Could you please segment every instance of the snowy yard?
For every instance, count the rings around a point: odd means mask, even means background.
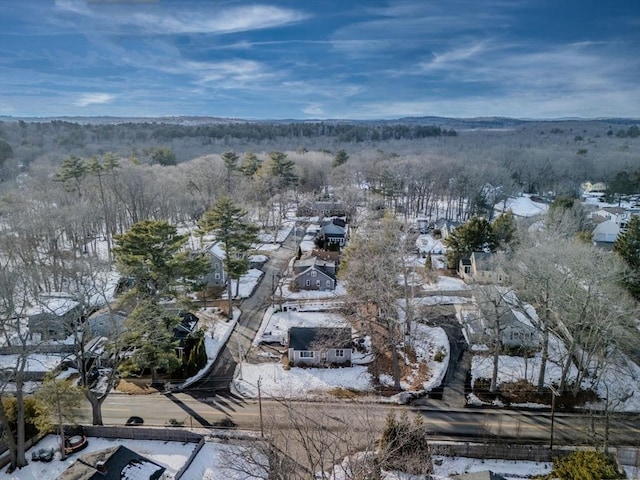
[[[166,468],[166,472],[171,479],[185,463],[195,448],[196,443],[188,443],[142,440],[116,439],[97,438],[91,437],[86,448],[80,452],[70,456],[63,461],[59,461],[59,454],[50,462],[36,462],[30,461],[27,466],[10,474],[2,474],[8,480],[36,480],[55,479],[69,466],[75,462],[82,455],[107,448],[122,445]],[[57,447],[59,443],[58,436],[49,434],[34,447],[26,452],[27,459],[31,460],[31,451],[35,449]],[[183,478],[200,478],[187,476]]]
[[[374,393],[374,381],[366,366],[359,364],[370,362],[370,356],[354,351],[353,366],[338,368],[286,368],[278,358],[272,363],[250,364],[246,362],[242,364],[234,384],[235,389],[243,395],[256,398],[259,381],[263,395],[285,398],[306,398],[325,394],[334,388],[346,388],[366,393]],[[413,362],[405,357],[405,364],[413,373],[403,379],[402,385],[405,390],[416,390],[416,381],[420,384],[418,389],[427,391],[439,385],[444,377],[449,361],[449,345],[445,332],[440,328],[434,328],[419,324],[414,324],[412,342],[416,357]],[[286,338],[289,327],[347,326],[346,319],[338,313],[331,311],[298,311],[276,312],[269,310],[265,316],[257,336],[254,345],[258,344],[266,334],[270,341],[277,342]],[[383,384],[390,384],[390,377],[384,375],[377,380]],[[437,353],[443,358],[438,361],[433,360]],[[427,372],[424,379],[417,372]]]

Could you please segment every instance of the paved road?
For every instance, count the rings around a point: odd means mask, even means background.
[[[262,402],[264,424],[273,425],[275,418],[280,429],[292,428],[289,415],[290,410],[308,412],[327,417],[333,415],[356,419],[368,414],[368,427],[373,432],[378,432],[390,412],[398,412],[408,409],[423,415],[425,424],[434,437],[463,440],[545,443],[550,439],[551,417],[549,412],[457,408],[451,409],[438,401],[430,401],[428,405],[413,407],[374,403],[334,402],[286,402],[266,400]],[[219,393],[208,398],[197,398],[185,393],[170,393],[132,396],[119,394],[110,395],[103,406],[104,424],[123,425],[130,416],[140,416],[145,420],[145,425],[162,426],[170,424],[172,419],[186,427],[209,427],[223,425],[230,419],[241,429],[260,430],[260,415],[258,401],[251,399],[246,399],[229,394]],[[593,435],[591,431],[591,418],[587,415],[572,414],[557,412],[555,416],[554,435],[556,444],[588,444]],[[611,419],[610,436],[612,445],[640,446],[640,415],[616,416]],[[91,422],[89,405],[79,410],[79,423]],[[596,435],[601,440],[604,432],[604,420],[599,417],[594,419]],[[352,428],[353,425],[344,424],[344,428]]]
[[[196,398],[207,398],[218,392],[230,393],[230,385],[240,358],[245,356],[249,350],[262,321],[266,309],[271,305],[274,286],[282,273],[295,253],[294,249],[295,243],[293,235],[289,235],[283,245],[277,250],[270,253],[270,257],[263,269],[265,273],[252,295],[241,303],[241,315],[232,335],[207,375],[184,391]],[[297,238],[301,238],[299,232]]]

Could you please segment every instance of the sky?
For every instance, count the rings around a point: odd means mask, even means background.
[[[640,3],[636,0],[256,0],[0,0],[0,116],[209,116],[254,119],[385,119],[414,116],[477,117],[502,116],[519,118],[618,117],[640,118]]]

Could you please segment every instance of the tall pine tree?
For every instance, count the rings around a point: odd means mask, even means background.
[[[625,287],[635,299],[640,301],[640,216],[633,216],[627,224],[626,230],[618,236],[614,244],[613,251],[623,259],[630,269],[623,282]]]
[[[226,197],[221,197],[212,208],[205,213],[200,221],[199,226],[202,233],[213,233],[225,252],[225,257],[222,262],[228,279],[227,288],[229,306],[228,317],[232,319],[232,289],[230,279],[237,280],[236,296],[238,295],[239,279],[249,268],[248,252],[253,244],[257,242],[257,228],[247,220],[247,212],[237,205],[230,199]]]
[[[115,236],[114,254],[120,272],[131,277],[139,293],[147,297],[151,297],[168,292],[172,286],[180,279],[199,279],[208,271],[209,264],[205,256],[182,250],[188,236],[178,234],[176,227],[165,221],[144,220],[133,225],[129,231],[123,234]]]

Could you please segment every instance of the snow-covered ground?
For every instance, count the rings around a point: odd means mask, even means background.
[[[48,435],[35,446],[25,453],[30,463],[21,469],[17,470],[11,474],[0,473],[0,477],[10,480],[36,480],[55,479],[69,466],[75,462],[80,455],[120,445],[124,446],[166,468],[166,472],[171,479],[185,463],[195,448],[196,443],[171,442],[144,440],[110,439],[90,437],[86,448],[77,454],[72,455],[63,461],[59,460],[59,452],[52,462],[30,462],[32,449],[57,447],[59,443],[57,435]],[[182,478],[200,478],[186,476]]]
[[[640,367],[634,363],[625,355],[617,352],[612,358],[610,364],[606,366],[602,377],[593,385],[588,377],[582,384],[583,388],[594,388],[601,399],[609,399],[610,404],[608,408],[618,411],[633,412],[640,412],[640,396],[634,393],[640,384]],[[504,383],[513,382],[524,379],[528,380],[531,384],[536,385],[542,357],[541,352],[537,352],[533,357],[527,357],[499,355],[498,386]],[[567,357],[567,352],[564,343],[554,335],[550,335],[549,346],[549,358],[545,370],[545,385],[559,385],[562,374],[563,360]],[[478,378],[492,379],[493,356],[487,353],[474,355],[471,362],[471,378],[472,386]],[[587,408],[604,408],[604,402],[584,405]],[[576,367],[572,364],[569,371],[569,378],[574,378],[577,373]],[[483,345],[471,346],[474,351],[487,350]],[[472,404],[476,401],[475,397],[471,397]]]
[[[516,216],[521,217],[530,217],[543,214],[548,211],[549,205],[543,203],[535,202],[527,194],[519,197],[506,199],[506,202],[500,202],[495,206],[495,210],[499,212],[510,211]]]
[[[165,467],[168,480],[173,479],[176,473],[183,467],[197,445],[190,443],[144,440],[110,439],[90,437],[88,447],[81,452],[61,461],[56,457],[51,463],[31,462],[25,467],[10,474],[3,471],[0,477],[9,480],[42,480],[55,479],[81,455],[114,446],[122,445],[151,460]],[[243,446],[226,442],[206,442],[182,477],[185,480],[262,480],[267,477],[255,466],[246,461],[242,464],[242,457],[246,458],[246,448],[250,448],[250,443]],[[532,475],[544,475],[551,472],[551,464],[546,462],[516,461],[493,459],[481,459],[435,455],[433,480],[449,480],[453,475],[491,470],[504,476],[509,480],[520,480]],[[58,440],[56,436],[48,435],[32,449],[56,447]],[[411,480],[412,477],[394,472],[387,472],[383,479],[388,480]],[[640,467],[624,466],[628,478],[640,478]],[[343,480],[339,467],[331,480]],[[31,458],[31,449],[27,453],[27,459]]]
[[[347,388],[363,392],[374,392],[373,379],[366,366],[359,364],[369,362],[368,355],[354,352],[353,366],[340,368],[288,368],[275,358],[273,363],[250,364],[245,362],[241,365],[233,387],[240,393],[249,397],[257,397],[258,381],[263,395],[283,398],[305,398],[322,395],[334,388]],[[417,359],[413,364],[410,359],[405,359],[406,363],[416,375],[421,365],[427,372],[424,378],[408,376],[402,383],[404,389],[416,391],[415,382],[421,382],[419,390],[430,390],[440,384],[445,375],[449,360],[449,346],[446,334],[442,329],[429,327],[421,324],[414,324],[412,340]],[[272,342],[278,342],[285,338],[289,327],[348,326],[343,316],[333,311],[298,311],[274,312],[271,308],[265,315],[263,322],[254,341],[255,346],[264,338]],[[438,351],[443,356],[439,362],[433,359]],[[379,381],[386,383],[392,381],[386,376],[382,376]]]
[[[246,298],[250,297],[253,291],[264,274],[263,271],[256,269],[250,269],[247,273],[240,277],[240,284],[238,289],[238,281],[231,279],[231,290],[233,298]],[[222,298],[228,298],[226,289],[222,295]]]

